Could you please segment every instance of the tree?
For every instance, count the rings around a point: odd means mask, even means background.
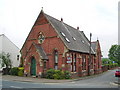
[[[13,67],[12,66],[12,62],[10,58],[10,54],[9,53],[5,54],[6,53],[1,53],[0,56],[1,61],[2,59],[1,66],[2,67],[6,67],[6,69]]]
[[[107,58],[102,58],[102,65],[108,64],[110,60]]]
[[[116,62],[116,64],[117,62],[120,67],[120,45],[112,45],[109,51],[109,54],[108,55],[110,60],[112,60]]]

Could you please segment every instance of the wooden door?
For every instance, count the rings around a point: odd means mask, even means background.
[[[36,62],[35,58],[32,58],[31,61],[31,74],[32,76],[36,76]]]

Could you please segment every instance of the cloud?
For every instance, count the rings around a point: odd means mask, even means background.
[[[92,41],[97,39],[97,36],[101,42],[102,51],[104,52],[104,56],[107,56],[108,50],[111,45],[115,43],[117,43],[118,27],[117,23],[118,17],[117,19],[118,1],[120,0],[1,0],[0,3],[0,21],[1,19],[0,26],[0,30],[8,36],[19,48],[21,48],[24,42],[34,23],[41,9],[42,6],[44,11],[44,12],[58,19],[59,19],[62,17],[64,22],[76,28],[78,26],[79,26],[81,31],[84,31],[88,38],[89,38],[89,34],[90,32],[93,33]]]

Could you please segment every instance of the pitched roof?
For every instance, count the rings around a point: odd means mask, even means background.
[[[56,19],[44,13],[45,16],[55,29],[56,31],[59,35],[65,44],[68,49],[74,51],[85,53],[89,53],[89,45],[90,47],[89,40],[84,36],[86,35],[82,34],[84,33],[68,25],[63,22]],[[94,54],[96,53],[92,50],[92,52],[90,53]]]
[[[44,50],[41,46],[34,43],[34,45],[40,54],[41,55],[41,59],[48,60],[48,58]]]
[[[92,41],[91,45],[95,53],[96,51],[97,45],[97,41],[93,42]]]

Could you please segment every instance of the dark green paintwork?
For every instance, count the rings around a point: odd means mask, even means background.
[[[32,76],[36,76],[36,62],[35,58],[32,58],[31,61],[31,74]]]

